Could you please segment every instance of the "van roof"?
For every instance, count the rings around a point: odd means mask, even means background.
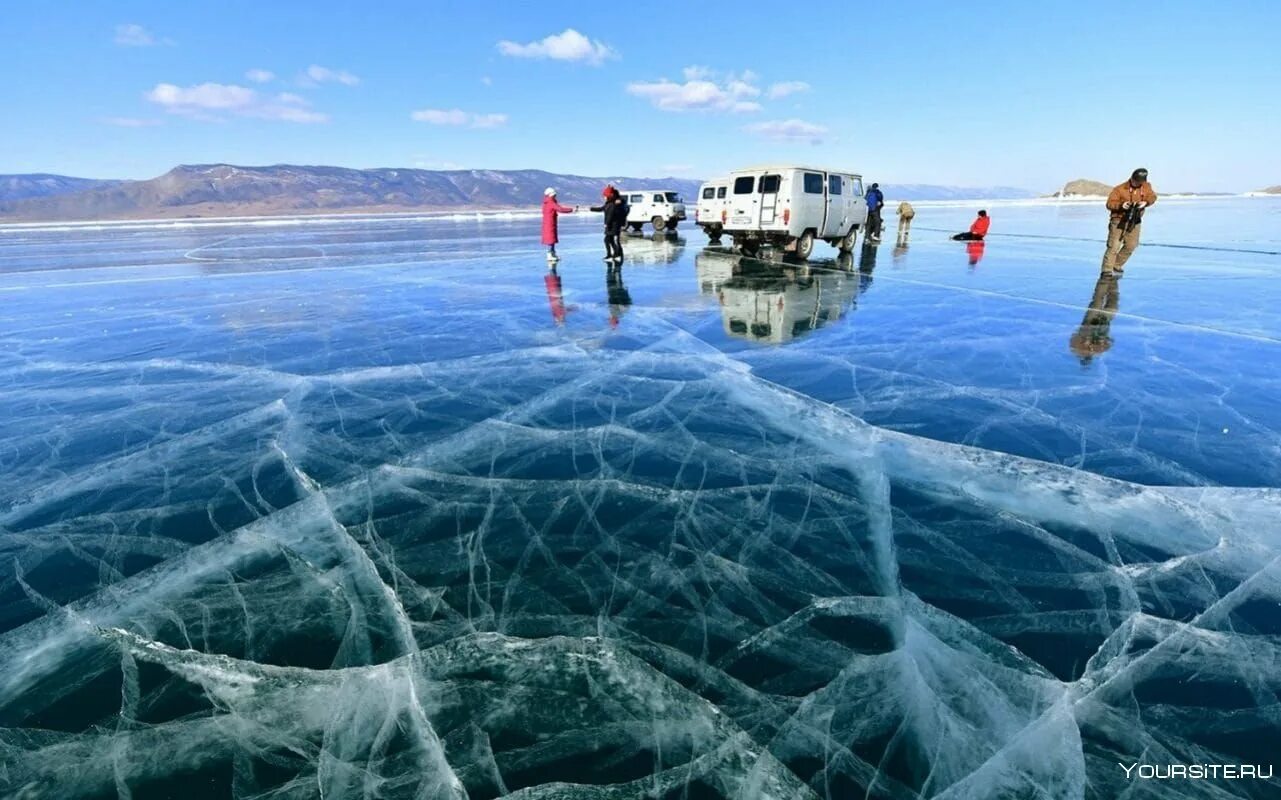
[[[769,164],[757,165],[732,171],[731,175],[749,172],[760,172],[764,171],[777,172],[796,170],[816,172],[825,172],[862,177],[861,173],[849,170],[818,167],[810,165],[773,163]]]
[[[631,193],[642,193],[646,192],[665,193],[669,192],[679,194],[679,190],[668,188],[660,188],[630,189],[619,187],[615,187],[620,194]]]

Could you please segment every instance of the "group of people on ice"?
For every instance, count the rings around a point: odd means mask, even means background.
[[[590,211],[603,213],[605,255],[603,260],[612,264],[621,264],[623,257],[621,235],[627,223],[629,208],[624,195],[614,186],[608,185],[602,190],[602,204],[591,207]],[[556,189],[549,187],[545,189],[542,209],[542,242],[547,248],[547,261],[552,264],[560,261],[555,249],[558,240],[558,218],[560,214],[575,213],[579,208],[560,205]]]
[[[1142,217],[1145,209],[1156,202],[1157,196],[1148,181],[1148,170],[1141,168],[1133,171],[1129,180],[1115,187],[1106,200],[1109,217],[1108,239],[1101,271],[1105,275],[1120,274],[1130,256],[1138,247]],[[607,185],[602,192],[602,203],[590,209],[603,214],[605,255],[603,260],[613,265],[622,264],[621,233],[626,225],[629,209],[624,195],[611,185]],[[555,188],[545,189],[542,210],[542,244],[547,247],[547,259],[550,265],[560,261],[555,249],[558,242],[558,215],[577,212],[578,207],[560,205]],[[885,199],[878,183],[873,183],[865,196],[869,211],[866,232],[869,243],[880,242],[882,224],[881,215]],[[980,210],[969,230],[952,236],[955,241],[982,242],[988,234],[991,222],[986,210]],[[898,207],[900,243],[904,242],[915,214],[910,203],[904,202]]]

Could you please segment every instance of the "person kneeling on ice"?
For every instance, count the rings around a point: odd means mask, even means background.
[[[982,241],[988,232],[990,225],[990,219],[987,214],[986,210],[980,210],[975,220],[970,227],[968,232],[960,233],[952,236],[951,239],[959,241]]]
[[[574,213],[578,208],[559,205],[555,188],[547,187],[545,191],[542,206],[542,244],[548,247],[547,260],[553,263],[560,260],[554,248],[558,242],[558,214]]]

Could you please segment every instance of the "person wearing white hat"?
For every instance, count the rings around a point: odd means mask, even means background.
[[[559,260],[554,247],[558,242],[558,215],[576,212],[576,207],[563,206],[558,203],[555,188],[549,187],[544,190],[544,199],[542,205],[542,244],[548,247],[547,258],[548,262],[554,262]]]

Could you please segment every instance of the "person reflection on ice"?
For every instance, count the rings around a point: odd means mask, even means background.
[[[968,263],[971,268],[976,267],[983,257],[986,244],[983,240],[967,241],[966,248]]]
[[[563,298],[563,288],[561,279],[555,267],[551,266],[545,276],[545,287],[554,323],[558,326],[564,326],[567,314],[567,310]]]
[[[859,268],[859,293],[861,294],[869,288],[872,282],[872,274],[876,265],[877,247],[873,245],[865,243],[860,253]]]
[[[1108,351],[1114,343],[1110,335],[1110,326],[1119,306],[1119,286],[1117,277],[1111,274],[1107,274],[1100,277],[1095,286],[1093,297],[1079,328],[1070,338],[1069,348],[1080,360],[1083,367],[1089,365],[1094,357]]]
[[[609,323],[611,328],[617,328],[623,316],[632,303],[631,296],[623,282],[621,264],[612,264],[607,267],[606,274],[606,284],[610,318]]]

